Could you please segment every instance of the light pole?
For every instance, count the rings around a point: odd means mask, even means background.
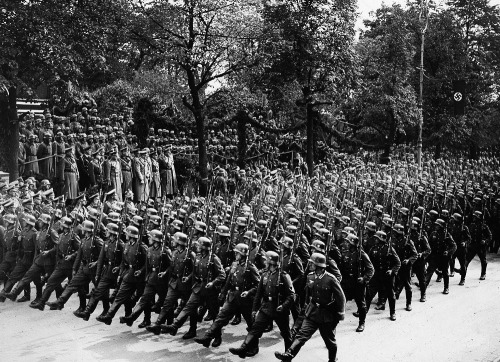
[[[419,94],[419,121],[418,128],[417,151],[417,161],[419,176],[422,171],[422,148],[423,112],[423,92],[424,70],[424,64],[425,34],[428,27],[429,9],[429,0],[421,0],[420,5],[419,19],[421,34],[420,64],[420,71]]]

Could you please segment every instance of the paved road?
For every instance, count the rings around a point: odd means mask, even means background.
[[[500,256],[489,255],[488,275],[486,281],[479,281],[479,263],[476,259],[470,266],[468,278],[464,287],[458,286],[458,276],[451,279],[450,295],[441,295],[442,283],[432,283],[428,291],[428,300],[425,304],[414,300],[412,312],[405,312],[403,300],[397,302],[397,322],[390,322],[388,311],[370,311],[365,332],[356,334],[357,321],[351,314],[355,307],[353,302],[349,302],[346,319],[338,328],[339,361],[406,361],[452,362],[467,361],[494,361],[500,358]],[[240,359],[227,352],[227,348],[239,345],[246,332],[243,324],[236,327],[230,326],[225,329],[222,347],[207,349],[193,342],[180,339],[186,328],[180,330],[178,336],[154,336],[135,327],[129,328],[118,323],[118,316],[123,315],[123,310],[119,311],[112,325],[106,326],[91,319],[88,323],[76,318],[71,313],[77,306],[77,297],[73,296],[62,311],[40,311],[31,309],[26,305],[8,301],[0,305],[0,361],[159,361],[236,361]],[[318,333],[301,351],[294,361],[300,362],[327,361],[327,352]],[[283,348],[277,328],[262,339],[260,353],[249,361],[275,361],[273,352]],[[200,327],[199,333],[207,328],[207,321]]]

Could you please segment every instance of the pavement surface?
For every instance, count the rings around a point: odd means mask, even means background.
[[[488,273],[485,281],[479,281],[480,267],[477,257],[470,265],[465,286],[458,286],[459,276],[450,279],[450,295],[442,295],[443,284],[435,282],[435,276],[429,287],[427,303],[419,303],[419,292],[414,288],[413,312],[406,312],[404,299],[397,301],[397,322],[389,321],[389,312],[370,310],[364,333],[356,333],[357,319],[351,315],[355,308],[354,301],[348,302],[346,318],[337,328],[338,361],[406,361],[450,362],[473,361],[500,361],[500,255],[488,254]],[[227,348],[239,346],[246,334],[244,322],[237,326],[229,326],[224,329],[223,343],[220,347],[207,349],[193,341],[183,341],[181,337],[188,327],[183,327],[175,337],[168,335],[155,336],[136,327],[142,318],[131,328],[119,323],[119,316],[123,315],[122,307],[109,327],[94,320],[101,311],[100,304],[88,323],[73,316],[72,311],[78,307],[78,299],[75,294],[61,311],[51,311],[47,308],[42,312],[29,308],[26,303],[14,303],[8,300],[0,305],[0,361],[168,361],[240,361],[238,357],[230,354]],[[293,360],[299,362],[327,361],[327,351],[320,336],[317,332]],[[260,353],[247,361],[276,361],[273,352],[284,348],[276,326],[273,331],[264,335],[260,344]],[[199,326],[198,335],[202,334],[209,326],[208,322],[204,322]]]

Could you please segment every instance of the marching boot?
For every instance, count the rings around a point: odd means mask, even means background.
[[[363,332],[365,328],[365,322],[362,322],[360,321],[358,326],[356,330],[356,332]]]
[[[391,321],[395,321],[396,319],[395,307],[396,301],[393,299],[389,299],[388,302],[389,302],[390,312],[390,319]]]
[[[130,327],[132,326],[134,321],[141,315],[144,309],[144,307],[139,304],[140,305],[136,305],[133,310],[129,315],[122,317],[120,317],[120,324],[124,324],[125,323]]]
[[[240,315],[239,313],[235,315],[233,319],[230,323],[232,325],[237,325],[241,323],[241,313]]]
[[[479,279],[481,280],[485,280],[486,276],[486,270],[487,264],[485,263],[481,263],[481,275]]]
[[[115,298],[116,298],[116,296],[118,292],[119,287],[117,286],[118,287],[114,289],[112,294],[110,295],[109,300],[110,303],[113,303]]]
[[[86,321],[88,321],[90,317],[91,314],[93,313],[97,306],[98,302],[91,298],[83,311],[77,315],[75,314],[77,317],[81,318]]]
[[[10,292],[2,294],[4,295],[4,296],[14,302],[15,301],[22,290],[20,288],[14,287]]]
[[[160,335],[161,333],[161,325],[163,325],[167,319],[167,315],[170,313],[163,308],[162,308],[159,315],[158,316],[157,320],[154,325],[148,326],[147,325],[146,330],[155,334],[156,335]],[[168,323],[166,324],[172,324],[170,323],[166,322]]]
[[[271,321],[268,326],[264,329],[264,333],[265,333],[269,332],[273,330],[273,321]]]
[[[60,285],[55,288],[55,294],[57,299],[62,295],[65,289],[65,288],[62,287],[62,285]]]
[[[141,329],[151,325],[151,310],[145,309],[144,310],[144,316],[143,321],[137,327]]]
[[[73,312],[74,315],[78,317],[80,313],[81,313],[85,310],[87,302],[87,300],[85,296],[85,294],[79,294],[79,300],[80,304],[78,309]]]
[[[175,320],[173,324],[169,325],[162,326],[161,331],[163,333],[167,333],[171,335],[171,336],[175,336],[177,334],[178,328],[176,322],[178,320]]]
[[[420,303],[421,302],[426,302],[426,293],[421,293]]]
[[[197,343],[202,345],[207,348],[209,347],[211,342],[212,342],[213,337],[208,333],[206,333],[204,337],[199,338],[195,338],[194,341]]]
[[[23,296],[24,297],[22,297],[18,300],[16,301],[20,303],[30,301],[31,297],[30,299],[30,292],[26,293],[26,289],[25,292]]]
[[[275,357],[280,360],[287,362],[290,362],[297,354],[300,350],[302,346],[302,343],[296,340],[294,340],[289,348],[283,353],[279,352],[275,352]]]
[[[412,299],[412,292],[411,290],[407,290],[406,293],[406,309],[407,311],[411,311],[412,309],[411,305]]]
[[[186,340],[189,339],[196,337],[197,326],[197,322],[198,320],[197,316],[191,316],[190,319],[190,327],[188,331],[188,332],[183,335],[182,339]]]
[[[109,298],[104,298],[106,299],[102,299],[101,302],[103,307],[103,311],[100,316],[102,317],[103,316],[109,311],[110,307],[110,305]],[[96,300],[96,304],[97,306],[97,302]],[[91,299],[92,301],[92,298]]]
[[[118,305],[113,304],[107,313],[103,316],[102,317],[100,316],[96,318],[99,322],[105,323],[106,325],[110,325],[112,322],[112,320],[116,313],[119,307]]]
[[[246,357],[252,357],[258,354],[259,352],[259,339],[255,338],[253,338],[253,336],[251,336],[252,338],[248,341],[247,342],[247,346]]]
[[[222,335],[220,331],[215,337],[212,343],[212,347],[214,347],[215,348],[220,346],[222,342]]]
[[[241,358],[246,358],[249,351],[250,344],[251,344],[254,337],[253,335],[247,334],[247,335],[241,346],[238,348],[229,348],[229,352],[233,354],[233,355],[237,355]]]
[[[465,283],[465,279],[466,278],[462,277],[459,283],[460,286],[463,286]]]

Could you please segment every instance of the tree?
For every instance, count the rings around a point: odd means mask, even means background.
[[[182,1],[155,0],[146,2],[131,1],[134,11],[148,26],[141,28],[131,28],[130,35],[134,41],[150,51],[154,60],[150,62],[157,67],[171,68],[173,72],[179,72],[188,89],[188,94],[183,97],[183,105],[190,110],[195,121],[198,143],[199,156],[200,192],[203,196],[207,192],[208,162],[206,140],[206,115],[212,105],[211,100],[218,94],[217,85],[233,74],[256,64],[259,55],[258,50],[263,33],[259,1],[211,0],[188,0]]]
[[[347,120],[355,124],[355,135],[363,141],[382,145],[384,150],[382,157],[384,161],[388,161],[391,151],[391,147],[396,143],[398,134],[402,134],[405,127],[415,126],[419,118],[419,113],[416,94],[411,82],[414,73],[413,58],[415,54],[415,48],[405,12],[398,4],[388,7],[383,5],[376,13],[374,21],[365,21],[366,30],[356,47],[359,73],[359,86],[354,90],[351,101],[346,108]]]

